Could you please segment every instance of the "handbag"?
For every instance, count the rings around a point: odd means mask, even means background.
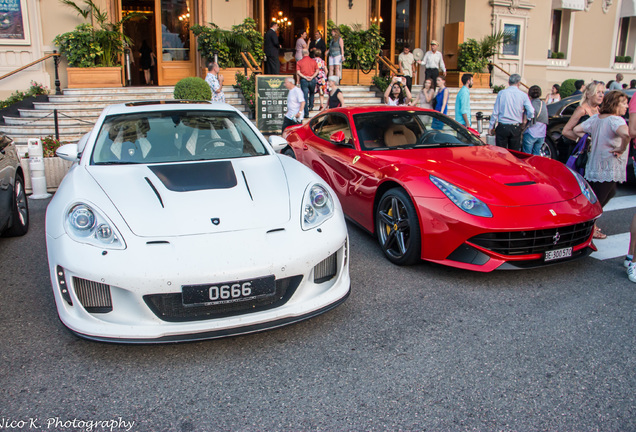
[[[572,153],[569,157],[566,163],[568,167],[582,175],[586,174],[585,173],[585,169],[588,157],[589,145],[589,134],[584,134],[579,140]]]

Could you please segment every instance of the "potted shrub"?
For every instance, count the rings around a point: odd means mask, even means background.
[[[340,31],[344,44],[344,55],[345,59],[343,64],[341,84],[352,84],[373,85],[373,77],[377,74],[370,72],[375,66],[375,60],[384,42],[384,38],[380,35],[380,27],[376,24],[371,25],[368,30],[363,30],[359,24],[352,27],[343,24],[337,27]],[[336,27],[335,23],[329,19],[328,26],[327,45],[331,39],[331,30]]]
[[[479,41],[471,38],[459,45],[458,64],[459,72],[447,72],[447,86],[460,87],[461,79],[462,75],[466,73],[473,73],[474,88],[490,88],[490,74],[486,71],[492,57],[498,53],[498,46],[504,39],[504,34],[501,32],[494,35],[486,36]]]
[[[204,68],[208,61],[213,61],[216,54],[220,69],[220,73],[225,77],[224,85],[236,85],[236,73],[245,71],[240,53],[249,51],[258,63],[262,63],[264,58],[263,43],[263,36],[256,30],[256,22],[251,18],[246,18],[242,24],[232,26],[232,30],[225,30],[210,22],[209,26],[193,25],[190,29],[197,38],[198,50],[204,60]],[[205,75],[206,69],[201,73]]]
[[[88,9],[84,9],[71,0],[59,0],[64,4],[70,6],[85,19],[90,19],[97,23],[98,27],[88,23],[80,24],[72,31],[58,35],[54,38],[54,42],[59,48],[60,53],[66,57],[68,61],[67,75],[69,88],[86,87],[123,87],[123,70],[120,64],[120,59],[126,43],[130,43],[130,39],[122,32],[122,26],[124,22],[134,17],[143,15],[139,13],[128,14],[118,22],[109,22],[107,13],[102,11],[92,0],[83,0]]]
[[[26,92],[20,91],[13,92],[7,99],[0,101],[0,124],[4,124],[4,116],[11,117],[20,116],[19,109],[33,109],[33,102],[47,102],[48,100],[49,89],[45,86],[34,81],[31,81],[31,86]]]

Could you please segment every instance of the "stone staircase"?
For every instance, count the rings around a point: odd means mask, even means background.
[[[64,142],[78,141],[80,137],[91,129],[102,110],[106,105],[135,101],[163,100],[172,99],[174,87],[169,87],[128,87],[113,89],[65,89],[63,95],[50,95],[48,102],[35,102],[33,109],[21,109],[19,117],[4,117],[5,124],[0,126],[0,131],[12,137],[22,156],[26,151],[28,138],[37,138],[55,134],[53,112],[57,108],[60,140]],[[382,95],[374,87],[362,86],[341,86],[347,106],[362,106],[382,104]],[[471,89],[471,107],[473,115],[480,110],[486,115],[490,115],[496,96],[490,89]],[[239,91],[233,88],[224,89],[227,102],[243,112],[247,113],[247,108]],[[455,97],[459,89],[451,87],[448,115],[453,117]],[[414,96],[420,91],[421,86],[413,86]],[[320,103],[317,95],[314,104],[317,110]],[[314,110],[312,116],[318,113]]]

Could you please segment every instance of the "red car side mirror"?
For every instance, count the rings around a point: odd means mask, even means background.
[[[343,144],[346,138],[345,135],[343,131],[337,131],[330,136],[330,140],[331,142],[337,144]]]

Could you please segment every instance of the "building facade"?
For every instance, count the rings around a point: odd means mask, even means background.
[[[359,25],[364,29],[373,23],[379,24],[385,40],[384,53],[395,62],[404,43],[426,50],[431,40],[439,41],[449,70],[457,66],[457,44],[469,38],[478,39],[502,30],[508,36],[494,62],[507,73],[521,73],[526,84],[539,84],[546,92],[551,85],[569,78],[610,81],[618,71],[624,74],[627,82],[636,77],[634,62],[636,52],[636,0],[277,0],[94,0],[116,21],[132,10],[146,17],[129,21],[124,31],[133,40],[131,78],[132,85],[141,85],[139,70],[139,49],[144,39],[158,56],[155,84],[168,85],[185,76],[197,75],[201,68],[201,60],[196,50],[196,41],[189,29],[189,25],[213,23],[226,30],[250,16],[264,33],[272,19],[281,20],[280,33],[285,48],[292,49],[298,32],[303,28],[312,36],[316,29],[324,33],[328,19],[338,24]],[[69,31],[84,21],[74,10],[55,0],[3,0],[0,5],[0,76],[37,60],[56,49],[52,42],[56,35]],[[0,81],[0,100],[16,90],[26,90],[32,80],[52,87],[54,80],[53,60],[45,60]],[[502,84],[508,79],[505,73],[495,68],[494,84]],[[60,73],[62,88],[66,86],[65,61],[61,61]]]

